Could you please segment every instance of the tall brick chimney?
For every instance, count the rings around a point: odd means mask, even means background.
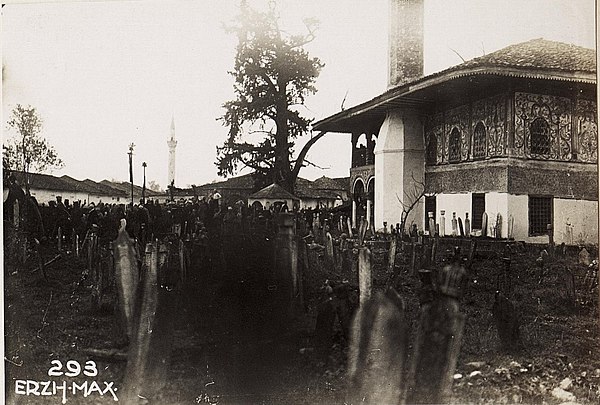
[[[390,0],[389,52],[389,65],[388,88],[403,84],[410,81],[423,76],[423,44],[424,30],[423,26],[424,16],[424,0]]]

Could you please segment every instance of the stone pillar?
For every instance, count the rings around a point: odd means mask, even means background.
[[[393,223],[400,222],[402,208],[397,197],[404,198],[405,192],[413,195],[415,187],[413,178],[422,182],[424,178],[424,154],[423,125],[415,110],[398,110],[389,111],[381,127],[375,149],[375,223],[380,225],[384,222]],[[406,221],[407,225],[414,221],[423,230],[424,212],[424,201],[420,201],[412,210]]]
[[[353,198],[352,203],[352,228],[357,228],[356,220],[357,220],[356,216],[357,212],[357,204],[355,200]]]
[[[369,228],[372,224],[371,217],[371,212],[372,202],[369,198],[366,203],[366,215],[367,225]]]
[[[374,152],[375,142],[373,139],[373,134],[368,133],[366,134],[367,140],[366,161],[366,165],[370,165],[374,164]]]
[[[357,153],[356,148],[359,135],[358,133],[352,133],[351,138],[351,143],[352,147],[351,154],[351,167],[355,167],[358,166],[357,161]]]

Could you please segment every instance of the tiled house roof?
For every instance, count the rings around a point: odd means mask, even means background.
[[[277,184],[274,183],[266,187],[251,195],[250,194],[250,198],[255,199],[289,199],[298,200],[298,197],[290,193]]]
[[[29,184],[31,188],[59,191],[64,191],[87,192],[87,190],[84,186],[74,179],[70,179],[70,180],[59,177],[44,174],[30,173],[29,176]],[[25,181],[23,173],[18,171],[12,171],[11,174],[21,186],[25,184]]]
[[[125,182],[112,182],[108,180],[104,180],[99,183],[119,190],[125,192],[128,196],[131,192],[131,183]],[[148,197],[159,196],[163,196],[166,194],[163,192],[159,192],[146,188],[146,194]],[[133,186],[135,195],[141,195],[142,191],[142,187],[137,185]]]
[[[313,181],[312,187],[315,189],[324,190],[335,190],[344,191],[348,189],[349,179],[348,177],[340,178],[331,178],[323,176]]]

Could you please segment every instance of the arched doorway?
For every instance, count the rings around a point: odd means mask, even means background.
[[[374,223],[374,202],[375,184],[375,180],[374,176],[368,180],[367,187],[367,192],[366,194],[367,200],[366,204],[367,208],[367,217],[369,221],[369,227]]]
[[[366,205],[365,186],[363,181],[361,178],[357,178],[354,183],[352,191],[352,224],[353,228],[357,228],[359,224],[359,219],[365,217],[366,213]]]

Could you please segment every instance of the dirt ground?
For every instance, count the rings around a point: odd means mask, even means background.
[[[217,404],[343,404],[346,390],[345,363],[347,344],[339,327],[323,358],[315,346],[314,331],[316,314],[326,297],[318,288],[326,280],[340,274],[311,272],[304,275],[305,311],[294,319],[283,319],[279,314],[271,280],[265,268],[269,253],[268,241],[239,241],[229,241],[222,255],[195,261],[184,284],[179,288],[171,362],[160,394],[139,403],[172,404],[212,403]],[[460,308],[467,316],[461,349],[449,403],[496,404],[500,403],[555,404],[565,403],[600,404],[600,327],[597,305],[571,305],[564,288],[564,268],[575,273],[576,286],[581,288],[587,267],[577,264],[575,256],[550,261],[542,278],[536,262],[537,252],[523,250],[512,253],[513,299],[519,312],[521,348],[512,354],[502,351],[491,310],[496,286],[496,276],[503,269],[499,257],[479,258],[474,263]],[[118,396],[126,366],[123,360],[92,358],[85,353],[88,348],[116,348],[118,331],[113,305],[114,293],[107,294],[105,305],[98,311],[91,311],[89,285],[85,277],[85,263],[70,254],[64,257],[48,268],[49,281],[44,280],[32,259],[22,267],[5,259],[5,357],[7,404],[61,403],[61,394],[49,395],[17,394],[17,380],[68,382],[96,381],[101,388],[112,382]],[[419,281],[409,276],[407,260],[400,254],[397,259],[400,275],[395,286],[406,302],[407,317],[414,332],[417,326]],[[92,359],[99,371],[95,377],[52,377],[48,375],[53,360],[78,362],[82,366]],[[115,402],[111,394],[97,389],[85,397],[83,392],[68,393],[67,404],[106,404]],[[381,289],[388,279],[383,252],[374,251],[374,286]],[[46,261],[55,256],[55,250],[48,248],[42,251]]]

